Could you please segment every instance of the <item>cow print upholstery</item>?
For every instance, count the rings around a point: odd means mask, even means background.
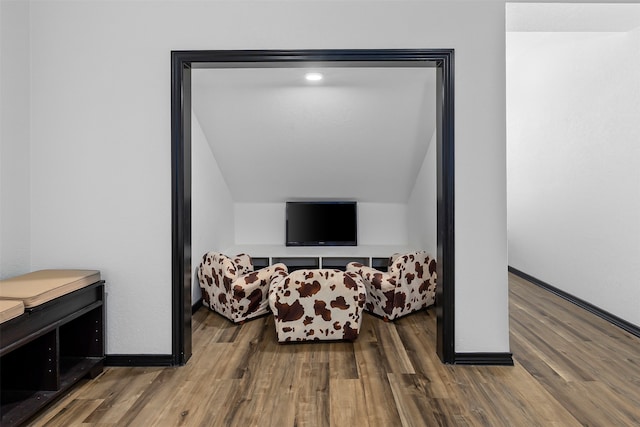
[[[285,276],[289,272],[284,264],[279,263],[254,271],[250,256],[241,253],[232,258],[218,252],[212,251],[203,255],[197,271],[200,287],[202,291],[203,305],[237,323],[265,314],[269,312],[268,297],[269,286],[273,278]]]
[[[370,267],[354,262],[348,264],[346,270],[361,276],[366,287],[367,293],[367,299],[365,309],[370,312],[386,319],[392,320],[410,313],[433,305],[435,301],[436,283],[436,261],[425,252],[421,251],[401,255],[395,254],[391,258],[388,272],[382,272]]]
[[[360,275],[333,269],[309,269],[295,271],[273,280],[269,294],[269,302],[274,318],[278,341],[348,340],[353,341],[358,337],[362,321],[363,310],[366,299],[365,288]]]

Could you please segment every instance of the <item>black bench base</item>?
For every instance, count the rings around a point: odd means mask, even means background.
[[[72,386],[85,377],[93,378],[101,373],[104,365],[104,281],[100,281],[31,309],[20,316],[0,324],[0,410],[2,426],[15,426],[23,424],[50,402],[66,393]]]

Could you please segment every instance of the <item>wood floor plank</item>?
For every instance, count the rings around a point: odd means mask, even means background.
[[[358,371],[353,343],[347,342],[336,342],[329,344],[328,349],[330,376],[333,379],[358,379]]]
[[[421,374],[402,374],[388,373],[389,382],[393,395],[395,404],[398,409],[399,418],[403,426],[424,426],[435,425],[437,420],[432,411],[434,408],[433,402],[428,395],[426,384],[430,381]]]
[[[266,316],[237,325],[205,308],[198,310],[193,317],[193,356],[186,366],[168,368],[108,367],[94,380],[84,381],[29,422],[31,426],[89,425],[94,426],[291,426],[489,426],[640,426],[640,339],[614,326],[567,301],[509,273],[510,345],[515,364],[507,367],[443,365],[435,353],[436,321],[432,308],[389,322],[365,313],[359,337],[355,342],[277,343],[273,316]]]
[[[638,377],[638,363],[628,356],[638,354],[640,341],[637,337],[627,338],[628,332],[616,328],[590,313],[517,277],[510,274],[511,345],[515,356],[531,375],[564,407],[583,424],[600,425],[602,411],[594,412],[594,408],[602,407],[613,408],[616,415],[626,414],[620,422],[609,425],[635,425],[640,413],[640,381]],[[599,393],[595,401],[588,389],[600,388],[606,389],[609,393]],[[554,342],[552,351],[545,345],[549,341]],[[552,315],[546,314],[550,306],[554,307]],[[546,309],[541,309],[540,300],[544,300]]]
[[[331,370],[329,363],[319,362],[308,362],[302,365],[301,375],[305,376],[308,379],[304,381],[298,381],[298,398],[295,404],[295,426],[315,427],[330,426],[330,407],[331,403],[330,398],[330,374]]]
[[[363,318],[359,335],[357,339],[358,342],[377,342],[378,336],[377,338],[376,327],[380,318],[368,315],[365,311]]]
[[[330,380],[330,397],[331,407],[330,416],[331,426],[340,427],[352,427],[356,426],[367,427],[370,425],[366,414],[366,406],[364,392],[361,382],[355,379],[343,379],[338,378]]]
[[[414,368],[398,334],[398,332],[393,322],[387,322],[381,321],[376,323],[376,328],[377,342],[379,345],[380,351],[389,372],[400,373],[415,373]]]
[[[441,368],[441,361],[437,358],[423,356],[432,350],[435,337],[427,333],[428,330],[422,317],[413,315],[400,319],[395,322],[397,331],[410,362],[416,373],[420,373],[430,380],[425,384],[429,397],[436,399],[441,398],[445,399],[450,397],[455,392],[452,384],[456,382],[451,375],[449,370]]]
[[[387,375],[387,371],[384,367],[384,363],[380,354],[378,343],[373,341],[361,341],[357,340],[354,344],[354,351],[358,367],[358,378],[362,381],[365,401],[366,414],[368,421],[371,426],[392,426],[397,424],[400,417],[394,401],[392,390]]]
[[[178,368],[166,368],[161,371],[148,386],[118,421],[118,425],[128,426],[130,425],[135,426],[144,423],[152,424],[158,422],[158,416],[162,411],[167,403],[176,396],[179,372]]]
[[[514,394],[516,401],[516,406],[522,411],[526,411],[529,418],[534,417],[534,424],[538,424],[542,426],[547,426],[556,424],[568,427],[580,425],[574,416],[559,402],[539,383],[531,381],[531,373],[524,369],[516,360],[514,368],[508,380],[501,380],[497,381],[502,386],[500,390],[500,394]],[[495,380],[492,378],[485,383],[492,384]],[[522,418],[517,416],[514,419],[519,420]],[[489,373],[484,373],[485,377]]]
[[[73,401],[81,397],[84,389],[83,384],[87,380],[82,380],[75,388],[71,389],[68,394],[53,402],[43,411],[41,411],[34,416],[27,425],[40,427],[46,425],[51,419],[55,417],[61,412],[65,412],[67,407],[73,404]]]
[[[59,412],[43,425],[47,427],[66,427],[80,424],[88,416],[102,403],[102,399],[75,399],[66,405],[64,410]]]
[[[102,402],[85,421],[89,423],[117,423],[126,414],[162,371],[162,368],[125,368],[113,375],[106,377],[104,375],[91,382],[91,386],[86,387],[87,391],[82,395],[87,398],[97,398],[99,395],[104,397]]]

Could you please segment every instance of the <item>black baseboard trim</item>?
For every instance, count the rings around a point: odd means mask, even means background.
[[[505,353],[456,353],[454,364],[459,365],[490,365],[509,366],[513,366],[514,364],[512,353],[507,352]]]
[[[203,306],[203,301],[201,297],[200,299],[195,302],[192,306],[192,315],[195,314],[196,311]]]
[[[147,367],[170,366],[174,366],[172,355],[152,355],[141,354],[137,355],[105,355],[105,366],[132,367]]]
[[[556,295],[584,309],[635,336],[640,338],[640,327],[639,327],[604,310],[592,304],[536,278],[513,267],[509,266],[508,271],[519,277]]]

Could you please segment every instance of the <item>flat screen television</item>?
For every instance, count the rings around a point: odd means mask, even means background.
[[[286,202],[286,246],[357,246],[357,205],[355,201],[325,201],[309,202],[295,201],[297,202]]]

